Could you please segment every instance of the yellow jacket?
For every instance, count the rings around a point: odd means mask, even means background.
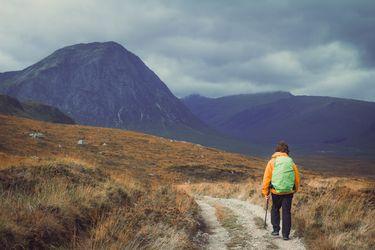
[[[274,162],[277,157],[284,156],[289,156],[285,153],[279,152],[275,152],[272,156],[271,160],[268,163],[265,170],[263,179],[262,190],[262,195],[265,196],[269,195],[270,190],[270,186],[272,175],[274,168]],[[275,189],[271,188],[271,192],[274,194],[278,194],[280,195],[293,193],[298,191],[300,183],[300,177],[297,166],[294,163],[293,168],[295,175],[295,190],[291,192],[285,193],[277,193]]]

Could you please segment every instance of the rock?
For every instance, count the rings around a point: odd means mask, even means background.
[[[39,132],[33,132],[29,134],[29,136],[35,139],[40,138],[44,138],[44,134]]]
[[[79,140],[78,140],[77,144],[79,145],[83,145],[87,143],[82,139],[81,139]]]

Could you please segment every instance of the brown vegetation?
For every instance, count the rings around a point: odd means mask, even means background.
[[[204,226],[200,221],[198,206],[190,194],[207,194],[219,197],[232,197],[244,199],[263,205],[264,201],[260,196],[260,183],[265,164],[263,159],[246,157],[196,145],[128,131],[72,125],[59,125],[0,115],[0,248],[59,248],[102,248],[121,249],[125,248],[170,249],[199,248],[201,243],[196,233]],[[303,236],[309,247],[315,249],[375,248],[375,234],[372,222],[375,215],[374,194],[375,183],[371,179],[339,177],[324,177],[319,174],[302,170],[302,189],[294,198],[294,227],[297,235]],[[43,133],[45,137],[34,139],[28,134],[35,131]],[[84,140],[87,144],[77,145],[79,139]]]
[[[205,226],[200,221],[198,207],[193,198],[180,189],[174,187],[174,183],[194,182],[199,180],[194,176],[185,172],[204,167],[224,179],[227,173],[244,179],[248,177],[259,159],[251,159],[184,142],[180,142],[128,131],[72,125],[59,125],[0,115],[0,196],[1,200],[0,221],[0,248],[49,248],[53,247],[76,248],[86,247],[119,249],[124,247],[131,248],[177,249],[198,248],[201,240],[196,237],[198,230]],[[32,138],[28,134],[35,131],[43,133],[43,138]],[[199,177],[203,180],[210,179],[210,174]],[[80,139],[84,140],[85,144],[77,145]]]

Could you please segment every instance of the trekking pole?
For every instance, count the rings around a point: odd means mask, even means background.
[[[264,227],[266,230],[267,226],[266,220],[267,218],[267,214],[269,203],[269,197],[266,201],[266,211],[264,221]]]

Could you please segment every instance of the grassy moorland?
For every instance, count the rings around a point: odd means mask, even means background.
[[[90,248],[131,249],[135,248],[158,249],[188,249],[201,248],[205,238],[200,238],[198,232],[205,229],[200,217],[198,207],[193,198],[193,194],[208,194],[214,196],[239,198],[262,204],[259,189],[265,161],[261,159],[246,157],[196,145],[128,131],[73,125],[59,125],[0,115],[0,248],[68,248],[75,249]],[[365,248],[370,249],[375,247],[375,233],[372,221],[375,215],[374,181],[364,178],[325,176],[306,170],[302,171],[303,181],[302,191],[296,195],[294,210],[294,223],[297,235],[303,236],[308,246],[313,249]],[[45,137],[33,138],[29,136],[29,132],[41,132]],[[76,144],[79,139],[84,139],[85,145]]]

